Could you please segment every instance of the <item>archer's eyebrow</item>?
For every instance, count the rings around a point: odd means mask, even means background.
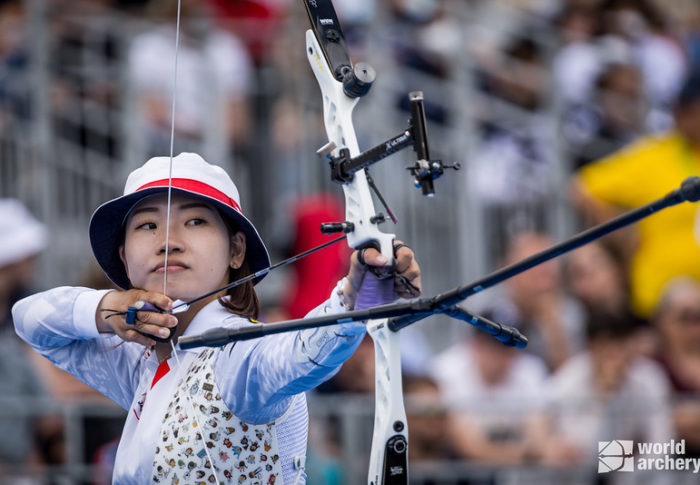
[[[186,202],[180,205],[179,204],[179,209],[182,210],[190,209],[195,208],[201,208],[213,211],[215,210],[212,206],[206,203],[202,202]]]
[[[152,206],[142,206],[132,210],[128,217],[132,217],[140,213],[148,212],[149,213],[154,213],[159,211],[158,207]]]

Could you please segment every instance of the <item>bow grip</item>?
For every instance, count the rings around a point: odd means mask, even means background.
[[[381,280],[393,278],[396,261],[393,246],[393,234],[391,238],[390,244],[387,246],[390,248],[390,252],[388,256],[385,254],[377,241],[373,241],[358,250],[358,260],[362,265],[366,266],[369,271]],[[390,264],[383,266],[375,266],[367,264],[364,258],[364,251],[370,248],[377,250],[390,261]]]

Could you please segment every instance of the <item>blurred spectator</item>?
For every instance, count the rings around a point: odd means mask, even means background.
[[[426,43],[422,33],[432,23],[437,21],[441,14],[441,6],[435,1],[431,0],[420,2],[413,2],[409,0],[392,0],[390,9],[397,28],[405,33],[411,32],[410,36],[398,35],[395,51],[398,60],[402,65],[440,77],[445,77],[447,67],[446,60],[442,55],[434,56],[430,55],[432,49]]]
[[[368,41],[372,39],[368,34],[368,29],[371,23],[377,14],[377,0],[338,0],[333,2],[345,36],[349,51],[358,59],[364,59],[366,56],[365,51]]]
[[[44,434],[31,412],[38,409],[31,406],[27,411],[27,402],[39,405],[46,393],[39,377],[34,370],[26,346],[17,338],[12,329],[10,310],[12,304],[30,291],[35,274],[35,264],[38,256],[47,244],[47,232],[45,226],[36,219],[20,201],[12,199],[0,199],[0,389],[2,414],[0,418],[0,469],[36,463],[39,458],[38,447],[42,447]],[[36,434],[38,442],[36,446],[33,439]]]
[[[351,252],[346,242],[340,242],[295,262],[292,266],[293,277],[289,284],[287,294],[283,296],[283,307],[290,319],[302,318],[328,296],[339,280],[347,274],[349,257]],[[345,220],[344,209],[341,203],[328,193],[301,198],[289,204],[291,214],[293,242],[289,251],[290,256],[299,254],[331,240],[329,236],[320,232],[321,223],[336,222]]]
[[[430,368],[432,376],[439,385],[443,398],[451,413],[448,434],[454,454],[461,458],[500,464],[518,464],[539,456],[539,446],[544,438],[541,416],[544,385],[548,370],[539,358],[505,346],[491,336],[481,331],[473,331],[470,339],[459,342],[436,357]],[[497,318],[497,314],[484,314],[488,318]]]
[[[318,393],[336,393],[369,394],[373,393],[375,388],[375,367],[374,346],[371,337],[366,335],[354,353],[342,366],[338,373],[329,380],[317,387]]]
[[[37,220],[20,201],[13,199],[0,199],[0,266],[2,270],[0,284],[0,316],[3,324],[9,322],[11,305],[30,291],[34,283],[36,260],[47,244],[47,236],[45,226]]]
[[[583,310],[578,302],[565,292],[561,264],[557,259],[539,265],[504,282],[501,292],[492,297],[492,302],[486,306],[496,311],[495,317],[496,321],[517,326],[529,341],[526,351],[540,357],[547,365],[550,370],[557,369],[572,355],[584,347],[583,328]],[[542,233],[524,232],[515,236],[509,243],[504,262],[505,265],[511,265],[552,246],[554,242],[550,237]]]
[[[602,160],[585,166],[576,175],[573,181],[575,202],[589,222],[598,223],[607,220],[625,210],[632,209],[652,201],[679,187],[683,179],[690,175],[700,173],[700,72],[696,72],[687,79],[677,101],[674,113],[676,128],[662,135],[647,136]],[[680,204],[641,221],[637,226],[638,234],[632,239],[629,231],[616,234],[609,241],[618,246],[618,251],[630,258],[629,274],[633,309],[642,316],[647,316],[655,305],[663,285],[675,276],[685,274],[700,279],[700,260],[697,256],[698,250],[697,208],[691,204]]]
[[[597,468],[598,440],[633,439],[646,442],[666,442],[674,437],[670,409],[669,383],[656,363],[639,355],[635,324],[628,319],[605,313],[589,315],[586,327],[588,350],[571,358],[552,376],[548,392],[553,429],[546,450],[545,461],[558,466],[581,465],[590,470]]]
[[[686,41],[686,50],[688,54],[689,64],[691,69],[695,68],[697,69],[700,64],[700,6],[693,4],[694,8],[689,14],[689,18],[687,19],[688,25],[688,29]]]
[[[13,121],[18,119],[23,121],[29,118],[30,100],[26,82],[24,82],[23,75],[27,68],[28,59],[27,54],[27,21],[24,2],[20,0],[8,0],[0,3],[0,129],[5,127]]]
[[[432,378],[428,376],[410,375],[403,378],[403,393],[406,406],[407,424],[410,435],[410,441],[408,449],[410,463],[415,460],[442,460],[453,457],[454,453],[450,445],[448,415],[438,383]]]
[[[121,77],[114,74],[123,71],[121,32],[107,27],[105,22],[94,21],[115,14],[111,1],[92,0],[76,2],[55,2],[45,6],[49,30],[46,34],[48,71],[45,75],[49,76],[51,84],[47,99],[52,119],[52,127],[60,141],[88,150],[97,156],[113,160],[121,158],[119,132],[123,128],[112,112],[119,108],[122,92]],[[37,13],[36,5],[32,13]]]
[[[488,240],[496,258],[502,258],[503,248],[499,243],[514,233],[524,230],[542,230],[554,180],[551,174],[556,173],[551,127],[543,111],[543,93],[546,88],[544,65],[540,48],[535,42],[527,38],[516,38],[509,45],[500,63],[494,63],[484,74],[482,87],[489,95],[486,103],[488,111],[481,136],[470,163],[473,167],[474,189],[486,207],[486,217],[489,221],[489,231],[483,236]]]
[[[592,102],[581,103],[569,109],[565,116],[563,129],[571,145],[570,149],[574,154],[576,168],[598,159],[624,146],[639,137],[644,131],[645,100],[643,94],[642,78],[638,68],[632,63],[613,63],[604,68],[597,78]]]
[[[679,38],[669,28],[664,13],[647,0],[603,0],[596,6],[582,2],[572,2],[560,12],[557,22],[563,44],[553,63],[554,79],[563,102],[563,107],[568,113],[564,132],[571,138],[600,130],[603,141],[596,146],[583,146],[584,154],[578,165],[605,155],[644,131],[658,131],[666,129],[672,122],[669,111],[682,83],[688,64]],[[617,102],[606,105],[600,95],[617,97]],[[591,102],[596,107],[592,113],[585,110]],[[638,70],[634,80],[631,70]]]
[[[576,298],[590,311],[601,311],[621,315],[627,313],[629,304],[628,287],[625,271],[619,256],[614,253],[608,246],[596,240],[571,252],[567,260],[566,271],[567,285],[572,295]]]
[[[656,336],[654,330],[647,320],[637,316],[631,308],[629,296],[629,286],[621,256],[614,251],[610,246],[599,241],[594,241],[574,251],[569,255],[567,263],[567,285],[572,296],[578,299],[589,314],[596,314],[602,312],[609,313],[621,318],[628,319],[637,327],[639,350],[642,355],[653,356],[656,343]]]
[[[679,277],[668,283],[654,312],[653,320],[659,339],[656,358],[665,370],[675,395],[674,412],[675,424],[679,438],[686,439],[686,453],[692,456],[700,456],[700,284],[694,279]]]
[[[603,35],[617,37],[627,42],[632,48],[643,75],[645,91],[652,108],[660,112],[668,111],[677,95],[686,72],[686,59],[677,39],[670,34],[665,19],[652,3],[646,0],[604,0],[601,5]]]
[[[237,35],[245,42],[253,60],[257,63],[263,62],[269,46],[281,29],[281,24],[285,15],[285,9],[289,3],[284,0],[206,0],[212,7],[217,26]]]
[[[600,53],[594,38],[599,28],[599,17],[595,8],[591,6],[579,5],[574,2],[569,2],[558,15],[556,22],[562,46],[556,54],[552,64],[553,79],[558,93],[565,106],[586,104],[591,98],[595,79],[600,69]]]
[[[396,80],[401,83],[398,91],[397,104],[400,109],[408,112],[410,103],[405,93],[410,91],[421,90],[425,93],[424,109],[427,119],[441,124],[449,122],[447,104],[451,101],[439,83],[425,81],[429,79],[447,79],[451,73],[451,56],[457,54],[460,46],[459,37],[459,26],[449,14],[444,4],[434,0],[416,2],[409,0],[392,0],[390,6],[392,28],[388,30],[391,36],[393,51],[392,57],[404,74]]]
[[[374,345],[370,336],[366,335],[354,353],[342,366],[336,375],[316,388],[314,392],[322,396],[335,394],[347,402],[356,402],[355,406],[370,405],[375,388],[375,364]],[[354,467],[353,461],[364,460],[366,456],[353,456],[351,462],[342,463],[343,456],[339,456],[343,445],[344,435],[344,418],[348,418],[342,411],[337,414],[331,413],[319,425],[310,427],[318,429],[310,434],[310,453],[311,463],[309,480],[315,479],[323,483],[334,484],[348,482],[341,471],[343,467]]]
[[[180,41],[178,55],[177,92],[175,122],[175,152],[192,149],[206,134],[217,133],[228,145],[220,148],[226,153],[246,140],[249,130],[249,116],[246,96],[250,90],[252,62],[242,42],[232,34],[208,23],[202,3],[195,0],[186,0],[182,2]],[[147,121],[142,134],[148,137],[144,142],[149,153],[169,153],[173,82],[175,74],[175,19],[178,4],[165,0],[154,0],[151,4],[153,17],[160,22],[155,28],[134,37],[129,50],[128,71],[134,95]]]
[[[536,112],[542,107],[543,97],[546,87],[545,67],[542,50],[538,43],[524,33],[522,36],[515,36],[504,49],[498,62],[493,63],[487,67],[484,73],[483,88],[496,98],[512,104],[516,107],[529,112]],[[494,121],[508,123],[507,118]]]

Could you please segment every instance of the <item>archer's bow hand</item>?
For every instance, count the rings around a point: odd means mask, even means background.
[[[388,261],[380,252],[373,248],[367,248],[353,252],[351,259],[351,265],[343,291],[343,295],[346,304],[349,308],[360,309],[390,303],[399,298],[413,298],[421,295],[421,276],[420,268],[411,249],[399,241],[394,241],[394,248],[395,262]]]

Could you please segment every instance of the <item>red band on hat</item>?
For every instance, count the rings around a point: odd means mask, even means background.
[[[139,187],[136,191],[154,187],[167,187],[170,185],[174,188],[178,188],[213,198],[231,207],[238,212],[242,214],[241,206],[236,201],[217,189],[209,185],[199,181],[191,179],[177,178],[172,178],[169,185],[169,179],[165,179],[154,181]]]

